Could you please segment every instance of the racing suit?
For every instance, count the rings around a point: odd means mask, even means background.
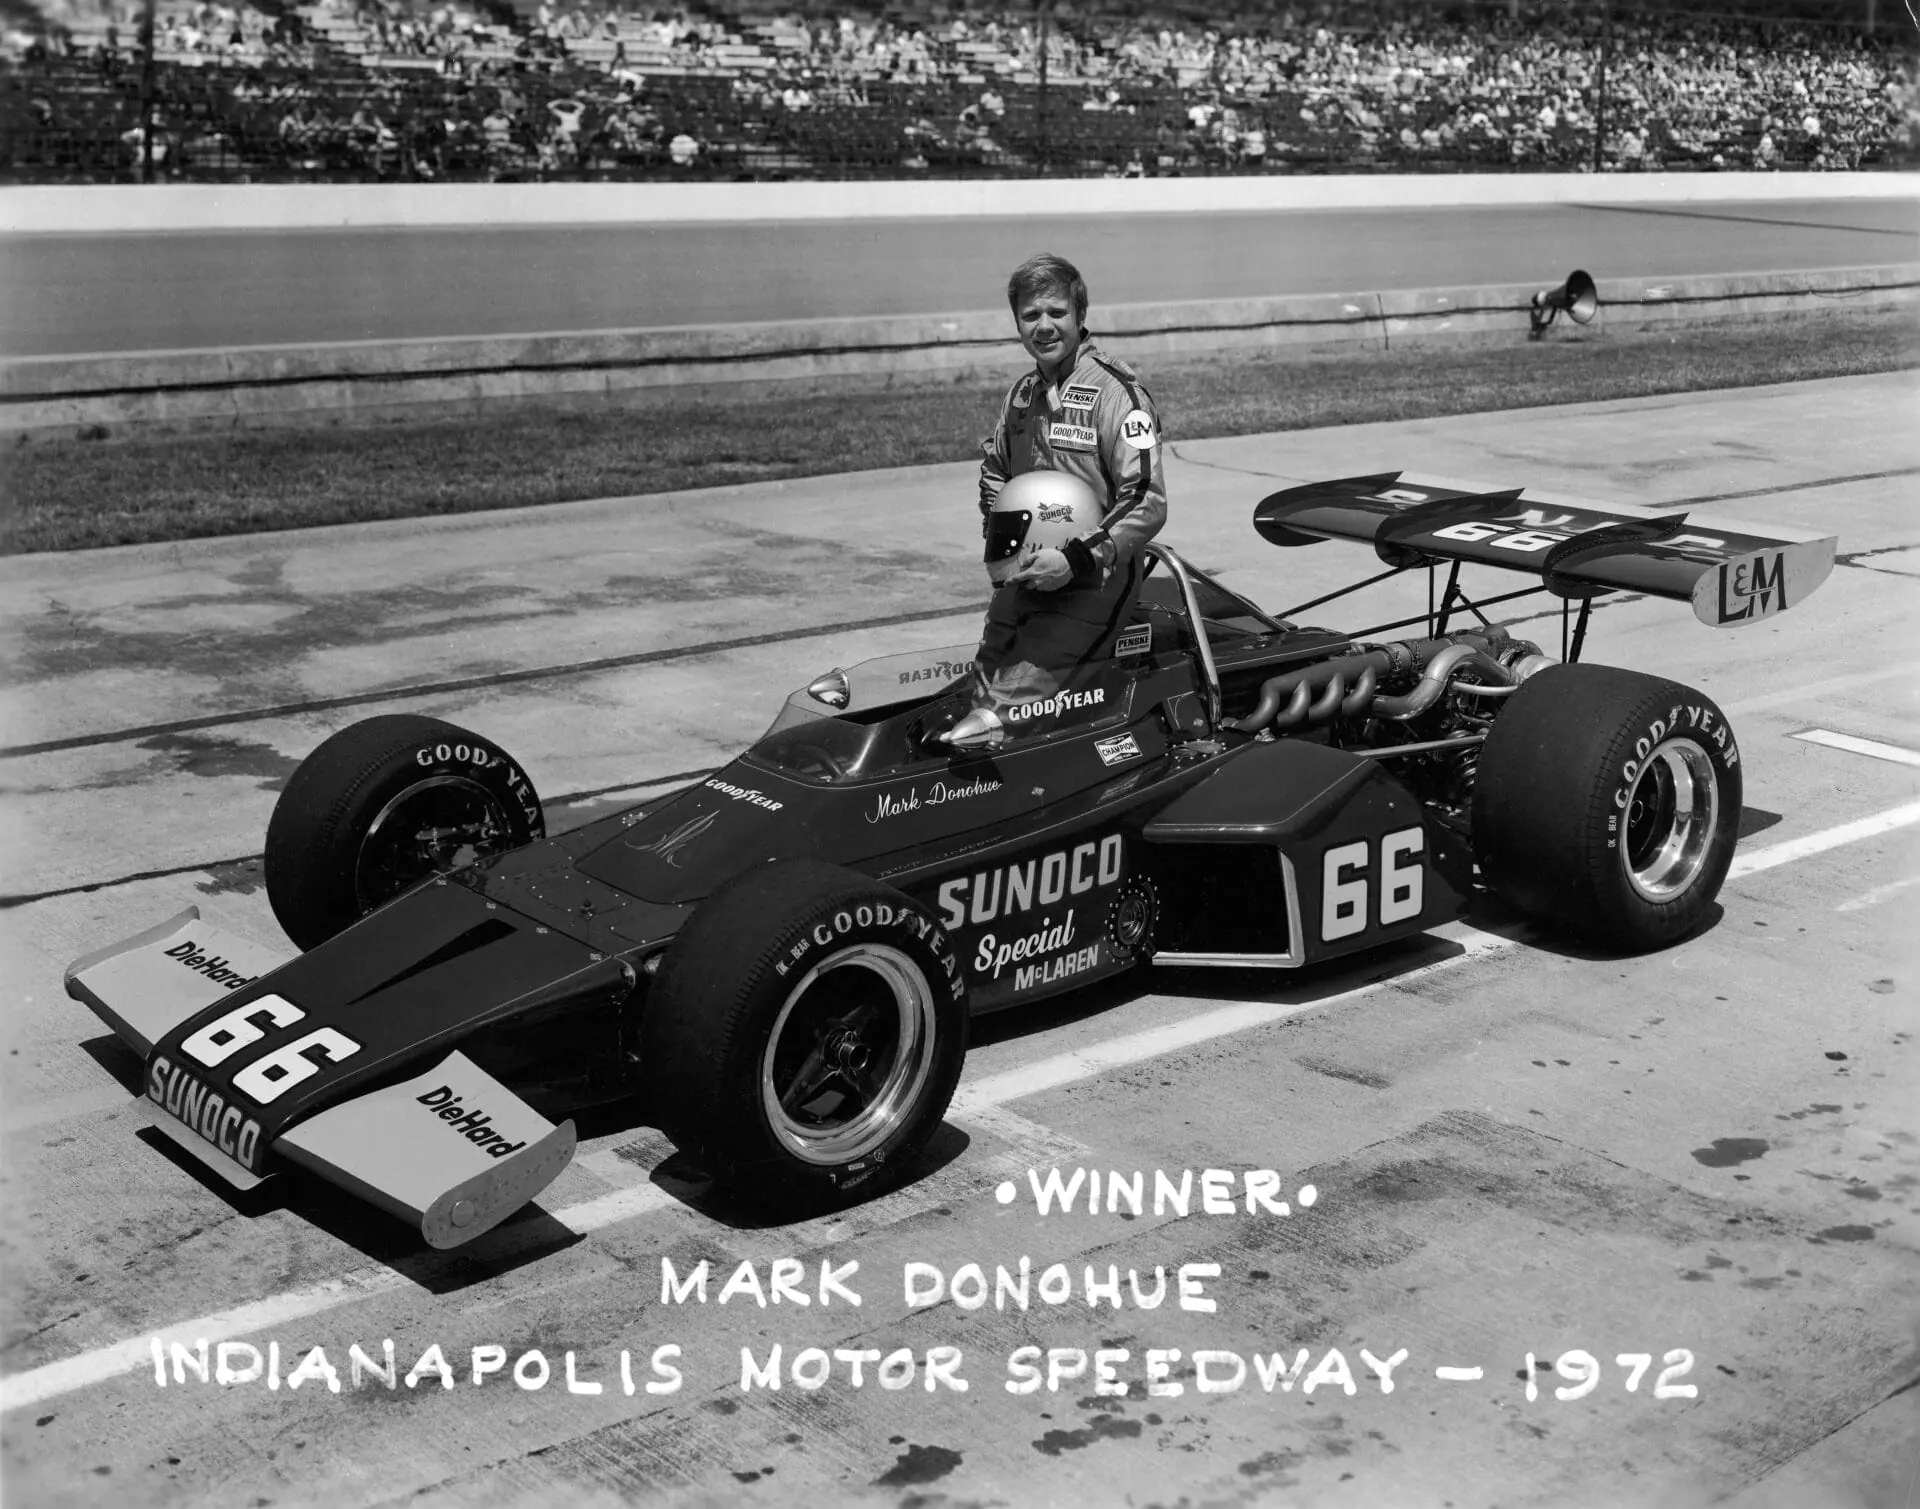
[[[1071,370],[1051,386],[1036,368],[1012,385],[993,433],[982,444],[979,505],[984,518],[1005,481],[1027,471],[1050,469],[1078,476],[1108,506],[1100,529],[1068,554],[1076,569],[1072,583],[1048,592],[1020,583],[997,587],[987,612],[974,688],[974,706],[998,709],[1012,702],[1051,695],[1091,673],[1108,657],[1136,596],[1143,569],[1140,549],[1160,531],[1167,513],[1159,420],[1151,398],[1130,365],[1104,354],[1090,340],[1082,342]]]

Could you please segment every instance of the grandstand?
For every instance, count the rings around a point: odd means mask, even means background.
[[[1860,168],[1911,163],[1920,131],[1913,47],[1875,8],[1813,0],[1748,0],[1738,16],[1685,4],[1658,8],[1383,0],[1307,6],[1172,0],[1122,18],[1057,2],[1043,11],[919,5],[768,12],[748,0],[712,0],[667,11],[528,0],[158,0],[149,77],[139,10],[122,0],[0,0],[0,169],[10,181],[265,181],[877,177],[1577,169]]]

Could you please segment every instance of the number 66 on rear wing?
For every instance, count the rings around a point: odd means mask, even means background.
[[[1330,538],[1370,543],[1386,565],[1403,568],[1446,560],[1500,567],[1539,575],[1545,589],[1563,598],[1587,599],[1612,589],[1691,603],[1696,618],[1712,627],[1734,627],[1756,622],[1794,606],[1826,580],[1834,565],[1837,537],[1773,526],[1729,525],[1633,508],[1560,505],[1525,499],[1520,489],[1484,494],[1405,480],[1391,472],[1293,487],[1267,496],[1255,509],[1254,526],[1271,543],[1292,547]]]

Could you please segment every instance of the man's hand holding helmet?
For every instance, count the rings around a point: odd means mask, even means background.
[[[984,557],[990,579],[997,585],[1017,585],[1040,591],[1054,591],[1070,585],[1099,585],[1105,570],[1094,548],[1101,537],[1102,509],[1092,490],[1078,478],[1063,472],[1043,470],[1023,473],[1006,481],[985,516],[986,547]]]

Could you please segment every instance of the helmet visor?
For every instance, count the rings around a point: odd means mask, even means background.
[[[1031,526],[1033,514],[1026,510],[995,511],[989,516],[984,557],[984,561],[989,565],[1015,557],[1024,544]]]

